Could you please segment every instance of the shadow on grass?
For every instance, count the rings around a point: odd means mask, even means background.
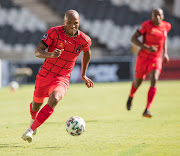
[[[58,150],[63,148],[65,147],[37,147],[34,149],[49,149]]]
[[[15,145],[11,144],[0,144],[0,149],[7,148],[22,148],[23,147],[24,149],[24,146]],[[33,149],[48,149],[55,150],[59,150],[65,147],[37,147]]]
[[[24,146],[20,146],[11,144],[0,144],[0,148],[17,148],[22,147]]]

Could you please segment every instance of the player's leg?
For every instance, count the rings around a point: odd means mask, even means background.
[[[48,94],[47,95],[48,91],[48,86],[45,85],[45,87],[39,87],[38,85],[39,83],[38,82],[40,81],[36,80],[35,90],[34,92],[33,101],[30,105],[30,111],[31,117],[30,126],[31,128],[31,126],[34,122],[37,116],[39,110],[45,99],[45,98]],[[37,129],[34,131],[30,128],[22,135],[21,139],[22,138],[24,140],[30,142],[28,143],[32,142],[33,137],[31,136],[34,135],[35,135],[37,131]]]
[[[38,116],[37,114],[38,110],[39,110],[41,105],[43,104],[41,103],[37,103],[33,101],[33,107],[32,104],[30,108],[31,110],[31,116],[35,119],[33,120],[32,118],[32,124],[30,124],[30,128],[22,135],[22,139],[26,141],[26,140],[30,143],[31,143],[33,138],[32,135],[35,135],[39,126],[46,121],[46,119],[50,117],[50,116],[53,112],[55,107],[62,97],[60,93],[56,91],[52,92],[49,98],[48,103],[49,104],[47,104],[39,111]],[[37,118],[36,116],[37,115]]]
[[[33,99],[33,101],[30,105],[30,111],[31,117],[30,126],[31,126],[36,118],[39,111],[45,99],[45,97],[39,98],[38,98],[34,96]],[[36,134],[38,130],[37,128],[33,133],[33,135],[37,135]],[[35,102],[36,101],[38,102]]]
[[[146,108],[143,114],[144,117],[148,117],[151,118],[152,116],[152,115],[149,110],[153,101],[154,98],[157,91],[156,85],[160,74],[159,70],[152,70],[149,75],[150,75],[151,85],[148,92],[147,103]]]
[[[33,98],[33,102],[30,103],[30,111],[31,117],[30,126],[31,128],[31,126],[35,120],[37,116],[39,110],[44,101],[45,97],[39,98],[38,98],[34,96]],[[36,135],[38,129],[37,129],[34,131],[30,128],[28,129],[27,130],[24,134],[23,134],[21,138],[26,141],[26,140],[30,143],[31,143],[33,138],[32,135]],[[38,102],[35,102],[36,101]]]
[[[31,104],[30,105],[30,112],[32,120],[35,120],[36,116],[37,116],[38,112],[40,109],[45,100],[46,97],[48,97],[48,93],[49,87],[47,84],[42,81],[44,85],[40,86],[39,83],[40,85],[41,80],[37,79],[35,83],[35,92],[34,90],[33,100]]]
[[[141,57],[137,57],[137,59],[135,69],[135,79],[132,84],[129,96],[127,101],[126,108],[127,106],[127,110],[131,110],[132,104],[132,102],[134,95],[139,87],[142,83],[144,79],[145,78],[147,73],[146,70],[146,64],[147,66],[146,61],[147,63],[146,59],[145,59]]]
[[[143,80],[142,78],[138,79],[140,78],[135,78],[135,80],[133,81],[130,93],[129,97],[130,96],[132,98],[133,98],[135,93],[141,84],[142,84]]]
[[[154,70],[152,71],[151,71],[149,75],[150,75],[151,85],[151,87],[156,87],[157,82],[159,78],[160,72],[159,70]]]
[[[131,110],[132,106],[132,101],[135,93],[143,81],[143,79],[138,79],[136,78],[133,82],[131,88],[127,103],[126,107],[127,105],[127,110]]]
[[[49,90],[50,90],[49,94],[50,94],[48,102],[39,112],[35,120],[31,126],[31,129],[34,131],[35,130],[49,118],[54,111],[55,106],[56,106],[61,99],[62,99],[65,94],[67,90],[63,85],[56,85],[52,86]]]
[[[59,92],[55,91],[53,91],[49,97],[48,103],[42,108],[38,114],[38,115],[35,120],[31,126],[31,129],[34,131],[49,118],[54,111],[54,109],[57,104],[62,98],[61,94]]]
[[[36,102],[33,100],[30,104],[30,111],[31,117],[34,121],[36,117],[38,113],[38,110],[39,112],[41,105],[42,107],[43,101],[42,103],[38,102]]]

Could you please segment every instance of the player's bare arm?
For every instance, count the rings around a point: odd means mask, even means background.
[[[94,84],[92,80],[86,76],[86,72],[88,67],[91,56],[91,51],[90,50],[86,52],[83,52],[83,55],[81,64],[82,68],[81,75],[82,80],[86,82],[85,83],[88,88],[92,87],[93,89],[94,85]]]
[[[163,62],[166,63],[169,61],[169,57],[167,51],[167,37],[166,37],[163,48],[164,55],[163,56]]]
[[[64,49],[58,50],[60,49],[56,49],[52,52],[48,52],[44,51],[47,49],[47,46],[41,41],[38,46],[36,50],[35,51],[35,56],[41,58],[56,58],[60,56],[62,52],[63,50],[64,52]]]
[[[142,48],[143,49],[145,49],[151,52],[156,52],[158,50],[156,46],[149,46],[143,43],[138,39],[141,35],[141,33],[137,31],[133,34],[133,35],[131,39],[132,42],[136,45]]]

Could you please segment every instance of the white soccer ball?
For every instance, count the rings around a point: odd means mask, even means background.
[[[66,123],[66,130],[70,135],[74,136],[78,136],[82,134],[85,130],[85,122],[81,117],[75,116],[70,118],[69,118]]]

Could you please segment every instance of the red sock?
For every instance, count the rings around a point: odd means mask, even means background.
[[[133,98],[135,93],[137,89],[137,88],[134,87],[134,83],[133,81],[131,89],[129,97],[130,96],[132,98]]]
[[[155,96],[157,89],[158,88],[150,87],[148,93],[147,103],[147,107],[145,108],[150,109],[150,107]]]
[[[32,103],[30,103],[30,111],[31,117],[34,121],[38,113],[38,111],[33,111],[32,109],[32,105],[31,107]]]
[[[33,131],[46,121],[47,117],[48,119],[52,113],[53,113],[54,109],[50,107],[50,106],[46,104],[40,111],[37,116],[35,120],[31,126],[31,128]]]

